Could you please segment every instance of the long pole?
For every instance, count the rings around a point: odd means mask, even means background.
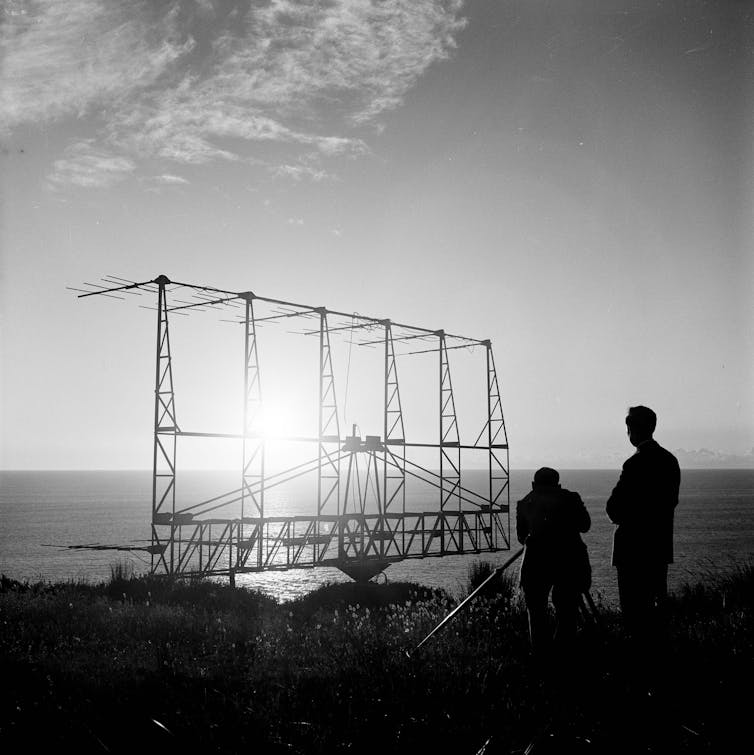
[[[420,648],[439,630],[450,621],[494,579],[501,574],[521,556],[524,550],[522,547],[514,554],[502,565],[498,567],[471,593],[453,610],[417,645],[416,650]]]

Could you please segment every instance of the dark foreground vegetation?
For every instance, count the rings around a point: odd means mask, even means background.
[[[664,659],[665,674],[649,695],[621,632],[619,614],[598,604],[599,626],[585,617],[576,649],[558,671],[537,668],[529,655],[525,612],[510,580],[477,599],[417,652],[414,648],[459,600],[443,593],[406,583],[329,585],[291,603],[279,604],[263,595],[210,582],[170,582],[149,578],[130,578],[117,568],[108,584],[26,584],[3,578],[0,591],[1,653],[0,750],[9,754],[65,745],[77,752],[244,753],[476,753],[492,734],[486,753],[523,753],[538,733],[532,752],[657,753],[717,753],[750,748],[754,660],[754,566],[749,563],[727,577],[684,589],[673,596],[670,608],[671,641]]]

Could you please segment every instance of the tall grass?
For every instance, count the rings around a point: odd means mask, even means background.
[[[593,752],[630,753],[642,736],[658,738],[657,725],[644,732],[653,716],[632,690],[633,677],[625,675],[627,651],[618,614],[602,605],[603,636],[584,626],[567,668],[554,685],[529,652],[525,615],[512,583],[484,593],[417,651],[417,645],[461,598],[409,583],[329,585],[291,603],[280,604],[265,595],[214,583],[137,577],[115,565],[108,583],[26,584],[0,578],[0,668],[4,681],[0,695],[0,747],[8,753],[19,740],[28,751],[67,744],[83,752],[173,751],[223,753],[475,752],[492,732],[502,751],[524,750],[537,728],[554,715],[560,715],[561,727],[591,738]],[[722,752],[745,727],[751,700],[738,691],[752,674],[752,569],[750,563],[718,582],[690,587],[674,596],[670,607],[671,648],[669,690],[660,719],[666,722],[662,752]],[[486,566],[468,576],[479,584]]]
[[[519,597],[519,591],[517,571],[513,569],[509,569],[499,574],[486,585],[484,592],[484,597],[500,600],[509,605],[513,604]],[[469,594],[479,587],[490,577],[497,567],[488,561],[484,560],[471,562],[467,569],[467,577],[464,594],[460,598]]]

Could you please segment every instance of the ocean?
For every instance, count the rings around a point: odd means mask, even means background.
[[[84,580],[95,582],[108,579],[112,564],[128,563],[138,575],[149,570],[149,555],[135,551],[70,549],[70,545],[148,545],[151,504],[151,472],[145,471],[0,471],[0,572],[10,578],[34,581]],[[683,470],[680,501],[675,518],[675,562],[668,573],[671,589],[732,570],[754,557],[754,469],[704,470]],[[610,560],[613,527],[604,513],[604,504],[618,476],[618,470],[561,470],[562,486],[580,492],[592,517],[592,528],[585,536],[593,571],[592,594],[608,602],[617,603],[615,576]],[[403,561],[387,568],[385,575],[389,581],[409,580],[462,595],[470,563],[479,559],[501,564],[510,553],[499,553]],[[331,567],[239,576],[238,584],[260,589],[284,602],[326,583],[350,579]],[[183,471],[178,481],[179,500],[189,503],[238,487],[237,473]],[[268,513],[303,513],[302,502],[308,496],[296,485],[288,490],[278,489],[268,498]],[[513,525],[516,501],[529,491],[533,470],[511,471],[511,521]],[[427,493],[409,490],[409,503],[430,510],[437,507],[436,500],[421,500]],[[513,533],[513,549],[518,547]]]

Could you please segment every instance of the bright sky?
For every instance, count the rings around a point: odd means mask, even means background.
[[[493,341],[514,467],[617,467],[629,452],[623,421],[628,405],[646,403],[659,413],[657,439],[668,447],[742,455],[754,448],[754,362],[752,244],[753,10],[748,3],[644,0],[545,1],[334,0],[137,0],[7,0],[0,12],[0,89],[2,393],[2,468],[148,468],[151,463],[155,314],[130,302],[77,298],[67,289],[112,274],[145,281],[158,275],[395,320]],[[218,416],[234,422],[243,351],[233,325],[187,318],[174,324],[178,412],[213,431],[213,412],[191,414],[190,398],[216,401]],[[405,406],[411,437],[426,439],[437,421]],[[273,393],[306,359],[303,351],[266,379]],[[354,393],[346,421],[376,434]],[[277,395],[279,422],[297,404]],[[423,379],[411,364],[398,363],[407,381]],[[194,462],[225,463],[214,451]]]

